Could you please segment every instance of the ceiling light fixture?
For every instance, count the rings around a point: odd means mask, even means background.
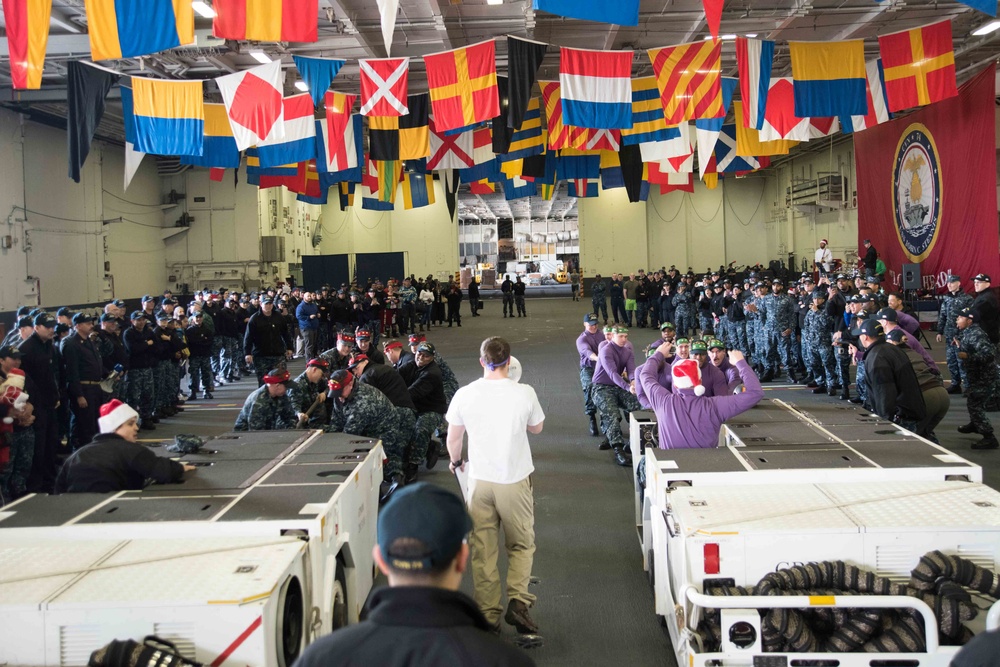
[[[982,36],[993,32],[1000,28],[1000,21],[991,21],[978,28],[970,33],[974,36]]]
[[[255,50],[249,51],[248,55],[249,55],[259,62],[263,64],[267,64],[273,61],[263,50]]]
[[[308,92],[308,85],[304,81],[300,80],[295,82],[295,88],[303,92]]]
[[[499,5],[503,4],[503,0],[487,0],[487,5]]]
[[[748,38],[755,38],[759,35],[756,33],[747,33],[746,36]]]
[[[735,40],[738,37],[734,34],[725,34],[721,35],[717,38],[721,41]],[[709,41],[714,38],[710,35],[704,37],[704,41]]]
[[[204,18],[215,18],[216,14],[212,7],[208,3],[201,0],[195,0],[192,4],[193,10],[200,16]]]

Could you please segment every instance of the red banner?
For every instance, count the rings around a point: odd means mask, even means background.
[[[895,287],[901,287],[901,272],[903,263],[920,263],[923,288],[943,287],[950,272],[961,276],[967,288],[973,275],[981,272],[1000,277],[1000,241],[998,235],[994,109],[995,85],[994,65],[989,66],[960,88],[958,96],[931,105],[906,116],[854,134],[857,171],[859,254],[864,257],[863,239],[870,239],[887,269],[887,277]]]

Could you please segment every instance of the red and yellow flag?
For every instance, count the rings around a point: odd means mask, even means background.
[[[648,54],[651,61],[663,105],[667,126],[676,126],[683,121],[724,117],[725,113],[722,102],[721,75],[721,41],[707,40],[669,47],[650,49]]]
[[[500,114],[495,58],[495,42],[491,40],[453,50],[424,56],[432,110],[436,129],[440,132],[465,127],[494,118]]]
[[[9,49],[11,74],[14,89],[40,89],[47,43],[49,33],[49,23],[51,11],[51,0],[3,0],[3,11]]]
[[[930,25],[878,37],[883,67],[888,108],[893,112],[929,104],[958,95],[950,18]]]

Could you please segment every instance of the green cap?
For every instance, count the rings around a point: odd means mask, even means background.
[[[720,340],[716,339],[712,339],[708,344],[708,349],[721,349],[725,350],[726,348],[725,344]]]
[[[691,343],[691,352],[694,353],[703,352],[707,353],[708,347],[705,341],[699,340]]]
[[[661,331],[669,329],[675,329],[675,328],[674,324],[668,321],[661,324],[659,328]]]
[[[679,338],[674,342],[678,345],[685,344],[689,344],[690,340],[687,338],[681,337],[683,338]]]

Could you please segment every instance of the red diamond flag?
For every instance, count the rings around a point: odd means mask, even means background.
[[[282,76],[280,60],[217,78],[216,82],[221,92],[238,150],[242,151],[266,139],[273,140],[284,138],[284,115],[282,93]]]

